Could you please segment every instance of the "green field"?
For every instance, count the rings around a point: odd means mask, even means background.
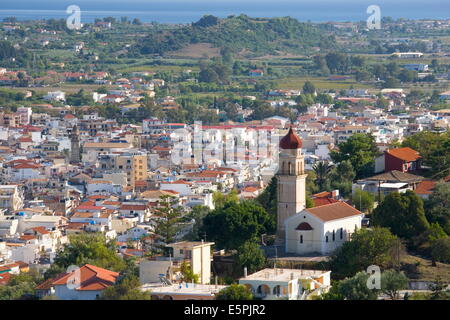
[[[276,81],[278,89],[301,89],[306,81],[310,81],[319,89],[336,89],[334,90],[348,89],[352,87],[359,89],[368,89],[372,88],[371,86],[359,83],[354,80],[349,79],[344,81],[333,81],[329,80],[325,77],[314,78],[298,77],[288,77],[290,78],[281,79]]]

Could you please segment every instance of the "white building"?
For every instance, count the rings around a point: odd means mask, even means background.
[[[350,240],[351,234],[360,229],[363,215],[360,211],[343,202],[338,202],[330,204],[306,209],[291,217],[285,221],[286,235],[286,252],[302,255],[317,253],[323,255],[329,254],[340,246],[345,242]]]
[[[209,284],[211,276],[211,246],[215,243],[211,242],[195,242],[181,241],[183,242],[172,243],[167,246],[173,248],[173,259],[174,261],[178,260],[182,261],[187,260],[190,262],[190,266],[193,273],[199,275],[199,282],[202,284]]]
[[[247,287],[253,294],[256,298],[260,298],[264,300],[303,300],[309,295],[318,295],[329,290],[330,286],[330,277],[331,271],[294,269],[272,268],[274,269],[264,269],[252,274],[239,279],[239,283]]]
[[[44,96],[45,101],[46,100],[55,101],[65,101],[65,92],[59,91],[56,91],[52,92],[48,92],[46,96]]]

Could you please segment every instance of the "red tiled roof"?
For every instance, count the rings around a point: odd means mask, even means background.
[[[433,181],[424,180],[419,183],[414,191],[418,194],[432,194],[433,192],[434,186],[435,188],[436,183],[437,182]]]
[[[40,165],[34,164],[19,164],[12,167],[15,169],[36,169],[40,168]]]
[[[37,233],[44,234],[49,234],[49,230],[48,232],[45,227],[41,226],[38,227],[35,227],[30,229]]]
[[[20,240],[24,240],[26,241],[35,239],[37,238],[33,235],[22,235],[21,237],[20,235]]]
[[[347,204],[344,202],[338,201],[338,202],[313,208],[306,209],[307,211],[321,220],[325,222],[335,220],[363,214],[360,211]]]
[[[108,270],[101,268],[88,264],[86,264],[75,271],[66,274],[60,278],[52,282],[53,285],[65,285],[72,280],[73,281],[76,274],[75,272],[78,272],[80,286],[74,290],[88,291],[92,291],[103,290],[112,285],[114,285],[119,275],[119,273]]]
[[[7,285],[11,279],[11,273],[7,272],[5,273],[1,273],[0,276],[0,285]]]
[[[315,194],[312,195],[313,198],[331,198],[332,196],[332,192],[329,192],[325,191],[323,192],[322,192]]]
[[[252,186],[247,186],[249,187],[246,187],[242,190],[245,192],[255,192],[259,190],[260,189]]]
[[[334,203],[338,202],[339,201],[332,198],[315,198],[317,199],[313,199],[314,205],[314,207],[317,207]]]
[[[395,157],[404,161],[415,161],[421,158],[422,158],[418,152],[408,147],[404,147],[406,148],[399,148],[386,150],[387,153]]]
[[[142,210],[146,210],[147,206],[145,205],[134,205],[126,204],[122,204],[119,209],[120,210],[135,210],[139,211]]]

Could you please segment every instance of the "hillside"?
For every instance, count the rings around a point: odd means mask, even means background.
[[[228,47],[237,53],[255,56],[267,54],[292,53],[300,54],[311,53],[313,47],[320,47],[324,49],[334,48],[335,41],[318,28],[309,23],[302,23],[295,19],[289,17],[265,19],[261,18],[251,18],[245,15],[231,16],[225,19],[221,19],[211,16],[205,16],[197,22],[190,25],[176,28],[162,32],[152,32],[137,44],[138,51],[142,54],[156,54],[163,55],[169,52],[180,50],[190,45],[199,43],[208,44],[216,48]]]

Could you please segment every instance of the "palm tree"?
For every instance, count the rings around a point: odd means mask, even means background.
[[[323,191],[324,186],[329,178],[331,172],[334,166],[328,163],[330,162],[322,160],[315,163],[312,167],[316,175],[316,179],[315,181],[319,187],[319,191]]]

